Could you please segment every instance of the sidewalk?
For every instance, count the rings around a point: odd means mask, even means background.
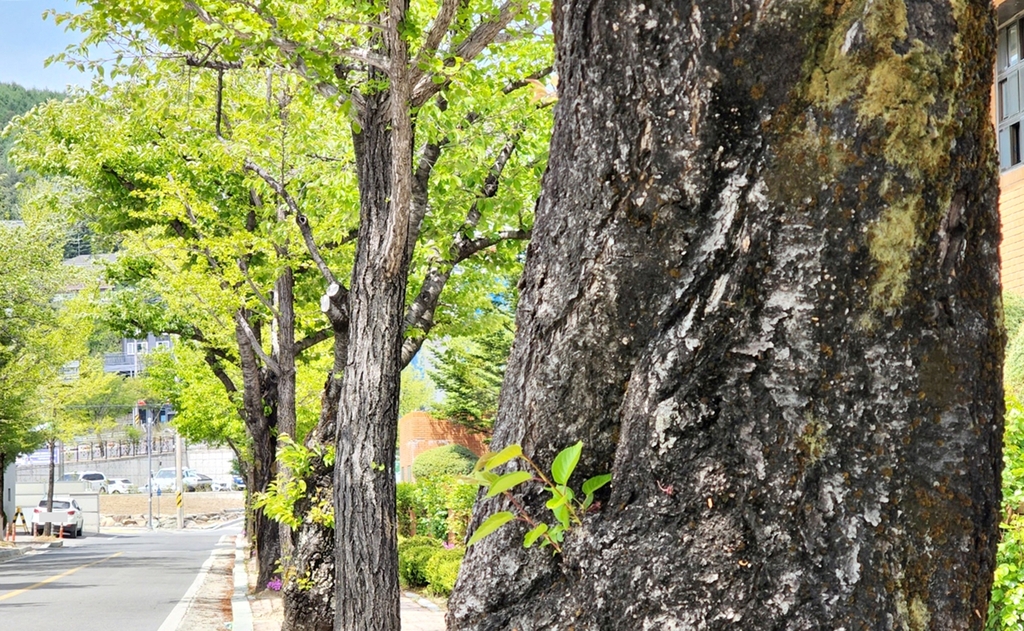
[[[284,616],[282,599],[279,592],[265,590],[256,595],[248,595],[249,581],[245,565],[244,542],[242,537],[238,536],[236,543],[235,582],[235,593],[232,599],[233,622],[231,631],[280,631]],[[409,592],[404,592],[401,599],[401,622],[403,631],[445,631],[444,614],[437,606]]]

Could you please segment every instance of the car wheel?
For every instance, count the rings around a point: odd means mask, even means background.
[[[111,494],[120,494],[120,491],[115,489],[116,490],[111,491]]]
[[[107,492],[108,492],[106,487],[102,487],[99,489],[99,493],[102,494],[107,494]]]
[[[78,527],[76,534],[77,537],[82,537],[83,535],[83,533],[84,527]]]
[[[37,536],[42,536],[44,532],[44,527],[42,526],[38,526],[34,527],[34,534]]]
[[[72,538],[72,539],[76,538],[77,534],[77,529],[78,528],[73,525],[71,528],[71,532],[69,533],[68,538]]]

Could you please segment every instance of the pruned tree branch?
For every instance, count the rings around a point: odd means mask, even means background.
[[[337,284],[337,280],[320,253],[313,236],[308,220],[301,211],[297,202],[291,195],[283,183],[279,181],[265,169],[256,164],[250,160],[246,159],[244,165],[245,169],[254,173],[266,182],[276,194],[280,196],[287,206],[294,214],[296,223],[299,228],[308,251],[328,285]]]
[[[333,328],[324,328],[313,333],[296,342],[295,347],[295,354],[298,355],[316,345],[333,337],[334,333]]]
[[[241,330],[244,332],[245,336],[254,352],[274,374],[279,376],[281,372],[279,364],[264,351],[257,337],[250,326],[249,323],[240,310],[236,314],[236,320]]]

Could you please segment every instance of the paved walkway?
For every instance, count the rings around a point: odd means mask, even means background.
[[[244,543],[239,535],[236,549],[235,582],[235,595],[233,599],[233,631],[280,631],[283,620],[283,605],[280,593],[265,590],[256,595],[248,595],[249,585],[243,552]],[[445,631],[444,613],[434,604],[409,592],[404,592],[401,599],[401,622],[403,631]]]

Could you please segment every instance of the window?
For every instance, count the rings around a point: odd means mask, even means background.
[[[1022,161],[1021,148],[1021,121],[1024,117],[1024,95],[1022,91],[1024,83],[1021,76],[1024,72],[1024,59],[1022,59],[1022,41],[1021,37],[1024,25],[1024,16],[1018,15],[1000,28],[998,35],[998,46],[996,111],[1000,164],[1000,169],[1004,171],[1020,165]]]

